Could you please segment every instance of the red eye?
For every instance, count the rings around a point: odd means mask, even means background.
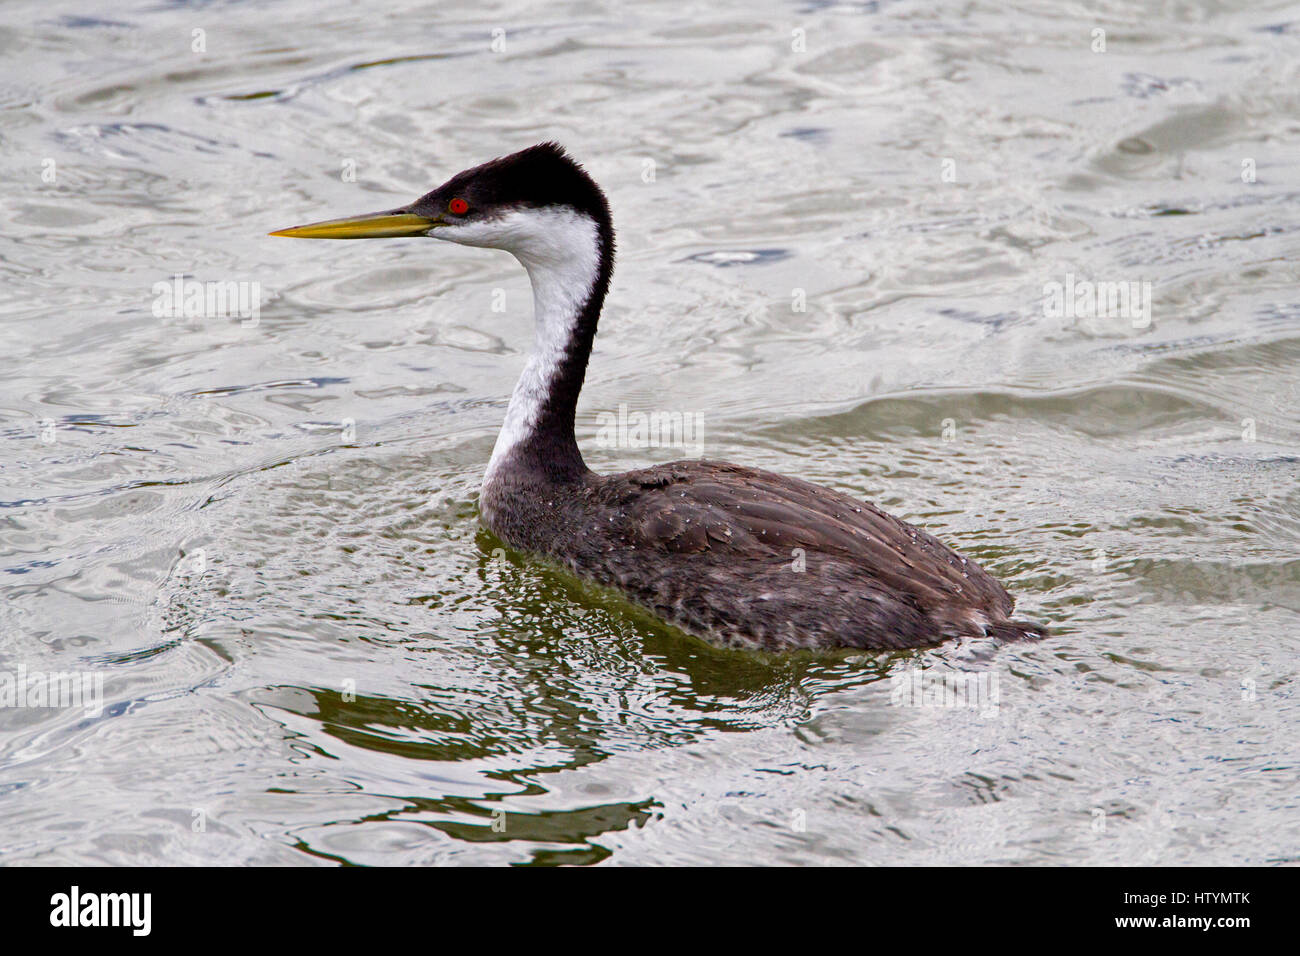
[[[468,211],[468,203],[464,200],[460,198],[453,198],[450,202],[448,207],[450,212],[457,215],[462,215]]]

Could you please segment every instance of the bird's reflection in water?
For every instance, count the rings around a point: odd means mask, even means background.
[[[708,735],[794,725],[807,718],[819,697],[831,691],[886,678],[897,656],[834,653],[773,655],[720,649],[668,627],[611,592],[576,580],[564,572],[504,548],[489,532],[479,531],[470,574],[494,623],[480,631],[472,654],[439,646],[430,634],[426,651],[458,657],[439,684],[412,684],[410,697],[352,694],[333,688],[302,688],[291,709],[321,728],[320,751],[330,752],[330,740],[403,760],[455,766],[406,777],[420,786],[420,793],[385,793],[401,806],[338,824],[402,820],[431,826],[456,839],[474,843],[521,841],[538,845],[529,858],[532,863],[587,863],[602,860],[610,851],[589,842],[599,835],[651,823],[659,805],[653,794],[556,810],[512,811],[513,799],[545,796],[552,788],[548,780],[623,753],[690,744]],[[465,770],[476,779],[468,786]]]

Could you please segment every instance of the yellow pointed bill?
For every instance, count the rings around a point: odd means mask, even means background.
[[[403,211],[370,214],[325,221],[292,227],[271,232],[269,236],[327,239],[355,239],[422,236],[443,223],[440,219],[431,219]]]

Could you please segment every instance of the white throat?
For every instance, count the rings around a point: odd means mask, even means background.
[[[515,387],[485,475],[485,484],[491,481],[494,473],[536,429],[542,408],[550,395],[558,370],[576,330],[579,315],[589,299],[599,274],[600,252],[598,224],[588,216],[567,208],[520,210],[486,223],[446,231],[446,238],[462,243],[502,248],[514,254],[529,274],[534,296],[535,346]]]

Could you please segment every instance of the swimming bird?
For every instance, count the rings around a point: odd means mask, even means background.
[[[880,650],[914,648],[958,637],[1026,638],[1043,633],[1036,625],[1010,620],[1013,599],[991,574],[930,535],[862,500],[806,481],[721,461],[686,460],[613,475],[596,474],[585,465],[575,434],[576,408],[614,263],[615,236],[607,199],[595,180],[556,143],[543,143],[463,171],[409,205],[393,210],[278,230],[273,236],[332,239],[426,237],[511,252],[529,274],[534,298],[535,343],[507,407],[483,480],[479,503],[481,520],[497,537],[514,548],[553,560],[583,578],[611,587],[670,623],[717,645],[773,651],[846,647]]]

